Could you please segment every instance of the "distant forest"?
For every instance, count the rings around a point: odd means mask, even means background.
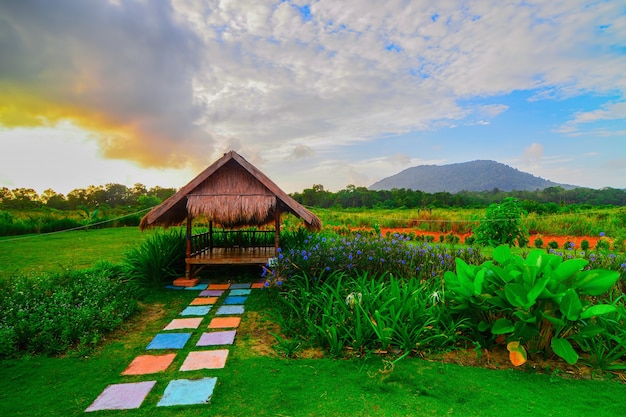
[[[335,207],[348,208],[448,208],[456,207],[483,208],[493,203],[498,203],[509,197],[517,198],[528,212],[553,213],[560,211],[563,206],[597,207],[608,206],[626,206],[626,190],[610,188],[599,189],[579,188],[567,190],[559,186],[533,191],[512,191],[506,192],[495,188],[489,191],[463,191],[452,194],[448,192],[427,193],[410,189],[370,190],[364,187],[358,187],[351,185],[337,192],[331,192],[324,189],[323,185],[315,185],[298,193],[291,194],[294,199],[305,206],[325,208]]]
[[[315,184],[310,188],[291,194],[296,201],[308,207],[331,208],[375,208],[379,209],[412,208],[448,208],[457,207],[480,208],[502,201],[508,197],[514,197],[521,201],[525,209],[530,212],[548,213],[561,211],[563,206],[599,207],[604,206],[626,206],[626,190],[610,188],[599,189],[579,188],[568,190],[558,186],[534,191],[515,191],[505,192],[496,188],[490,191],[476,192],[463,191],[451,194],[447,192],[428,193],[406,189],[380,190],[375,191],[349,184],[345,189],[335,192],[325,190],[323,185]],[[114,208],[143,209],[157,205],[176,192],[175,188],[163,188],[158,186],[148,189],[142,184],[138,183],[131,187],[119,184],[109,184],[73,190],[65,196],[49,188],[39,195],[34,189],[22,188],[10,189],[6,187],[0,188],[0,209],[11,210],[29,210],[43,208],[62,210],[72,210],[104,208]]]

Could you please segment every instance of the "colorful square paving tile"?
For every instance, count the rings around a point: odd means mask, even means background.
[[[197,318],[187,318],[173,319],[169,324],[165,326],[163,330],[167,330],[190,329],[194,329],[198,328],[203,318],[199,317]]]
[[[200,292],[199,296],[202,297],[219,297],[226,291],[222,290],[205,290],[201,292]]]
[[[231,305],[237,304],[239,305],[244,304],[247,298],[247,296],[229,296],[224,299],[224,304]]]
[[[209,290],[227,290],[229,289],[231,284],[226,283],[224,284],[210,284],[208,287]]]
[[[207,288],[207,284],[205,283],[201,284],[198,284],[194,286],[190,287],[184,287],[185,290],[204,290]]]
[[[109,385],[85,411],[89,412],[101,410],[113,410],[134,409],[139,408],[150,391],[156,383],[156,381],[146,381],[142,382],[115,384]]]
[[[257,289],[264,288],[266,286],[264,282],[259,282],[257,283],[253,283],[251,287],[253,289]]]
[[[207,314],[211,310],[212,306],[213,305],[205,305],[203,306],[190,306],[185,308],[180,314],[180,315],[187,316],[203,316]]]
[[[182,379],[170,381],[162,397],[156,406],[172,406],[181,405],[204,404],[209,403],[215,386],[217,381],[216,377],[208,377],[195,380]]]
[[[206,346],[225,345],[229,345],[234,343],[234,339],[236,334],[236,330],[231,330],[227,331],[219,331],[204,333],[202,334],[200,339],[195,346]]]
[[[166,285],[165,287],[166,289],[181,290],[183,289],[183,287],[171,285]]]
[[[197,297],[191,301],[190,305],[211,305],[216,303],[218,299],[218,297]]]
[[[246,296],[250,294],[252,290],[248,289],[234,289],[236,290],[232,290],[229,292],[229,296]]]
[[[241,321],[241,317],[217,317],[212,319],[208,327],[212,329],[223,328],[237,328]]]
[[[204,369],[220,369],[224,367],[230,350],[224,349],[218,349],[220,350],[196,351],[189,352],[180,369],[182,371],[188,371]]]
[[[182,349],[191,336],[191,333],[160,333],[155,336],[147,347],[148,350],[155,349]]]
[[[234,284],[231,284],[230,289],[247,289],[251,288],[252,283],[238,283]]]
[[[164,371],[168,368],[177,354],[173,353],[172,354],[156,355],[145,355],[137,356],[122,373],[122,375],[139,375],[150,374]]]
[[[223,306],[219,307],[216,313],[218,315],[239,315],[244,313],[244,306],[242,305],[225,305],[227,306]]]

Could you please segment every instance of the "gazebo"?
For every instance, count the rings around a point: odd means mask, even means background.
[[[203,267],[209,265],[263,265],[272,257],[276,256],[280,243],[280,232],[281,214],[285,212],[291,213],[303,221],[308,230],[320,230],[322,225],[320,219],[289,196],[264,174],[234,151],[230,151],[203,171],[195,178],[168,199],[148,212],[141,220],[140,229],[157,226],[167,227],[181,225],[186,222],[187,235],[186,260],[186,277],[191,278]],[[192,233],[193,219],[200,217],[208,221],[208,231],[196,234]],[[273,231],[255,227],[270,225],[274,224]]]

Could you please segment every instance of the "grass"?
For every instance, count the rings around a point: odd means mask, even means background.
[[[90,267],[99,261],[105,259],[115,263],[121,261],[125,252],[156,232],[156,229],[142,232],[136,227],[80,230],[40,235],[10,236],[0,237],[0,280],[17,273],[34,273],[58,271],[64,269],[81,269]]]
[[[99,348],[85,356],[73,354],[60,357],[30,356],[0,362],[0,416],[85,416],[84,411],[110,383],[156,379],[158,383],[138,410],[96,412],[97,416],[200,416],[279,416],[436,416],[440,415],[471,416],[613,416],[622,414],[626,386],[614,380],[572,380],[553,373],[542,374],[521,370],[494,370],[468,367],[417,358],[407,358],[397,363],[392,373],[379,372],[386,366],[382,358],[374,356],[358,360],[308,359],[283,359],[277,353],[270,356],[258,354],[260,346],[272,340],[267,333],[275,328],[267,318],[273,305],[265,291],[255,291],[248,300],[242,326],[225,368],[208,372],[195,371],[182,374],[177,370],[201,333],[196,331],[184,350],[178,352],[175,362],[168,372],[154,376],[123,377],[119,375],[137,355],[144,354],[148,342],[198,294],[194,291],[169,291],[160,289],[152,292],[140,313],[124,324],[122,329],[108,336]],[[64,266],[89,266],[100,260],[119,261],[127,248],[147,237],[134,228],[124,228],[72,232],[42,236],[24,240],[0,241],[0,267],[6,277],[8,264],[11,271],[33,272],[34,252],[44,252],[35,265],[44,271]],[[210,405],[159,408],[155,405],[170,379],[193,377],[216,376],[219,381]],[[238,271],[220,271],[219,279],[245,279]],[[248,274],[249,279],[259,278]]]
[[[134,357],[145,352],[145,347],[154,335],[197,295],[195,291],[159,291],[153,292],[149,308],[126,324],[125,329],[115,334],[97,351],[86,357],[27,357],[0,363],[0,416],[85,416],[84,411],[107,385],[124,381],[157,380],[157,384],[140,409],[124,411],[124,416],[194,416],[198,415],[227,416],[253,415],[258,416],[434,416],[443,415],[470,416],[580,416],[592,414],[599,417],[623,414],[623,404],[617,400],[625,395],[626,387],[614,381],[586,380],[570,380],[550,374],[530,373],[518,370],[498,371],[409,358],[398,363],[392,373],[380,372],[384,365],[382,359],[377,357],[361,360],[305,359],[283,359],[277,356],[259,356],[246,347],[246,340],[259,335],[251,333],[239,334],[224,369],[181,373],[177,370],[186,354],[195,343],[194,337],[185,349],[179,352],[173,366],[165,373],[154,376],[121,377],[121,373]],[[155,404],[170,379],[190,377],[216,376],[218,381],[211,404],[185,407],[157,408]],[[264,291],[254,291],[246,305],[245,323],[251,313],[261,314],[271,307],[271,301]],[[97,416],[121,415],[119,411],[100,411]]]

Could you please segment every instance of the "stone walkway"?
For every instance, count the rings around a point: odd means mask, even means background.
[[[263,283],[246,283],[242,284],[201,284],[184,290],[200,291],[199,295],[179,314],[180,318],[173,319],[150,342],[146,348],[148,354],[136,356],[122,373],[123,376],[146,376],[147,381],[110,384],[85,411],[134,409],[140,407],[157,382],[155,374],[166,371],[173,363],[178,353],[171,353],[171,350],[183,349],[192,337],[202,332],[193,350],[188,353],[175,375],[189,371],[219,369],[225,366],[229,353],[228,347],[234,343],[246,299],[254,288],[263,288]],[[170,379],[156,406],[174,406],[209,403],[217,381],[216,377],[207,376],[199,379]],[[215,307],[215,314],[208,318],[209,314]],[[182,287],[168,287],[179,291]]]

